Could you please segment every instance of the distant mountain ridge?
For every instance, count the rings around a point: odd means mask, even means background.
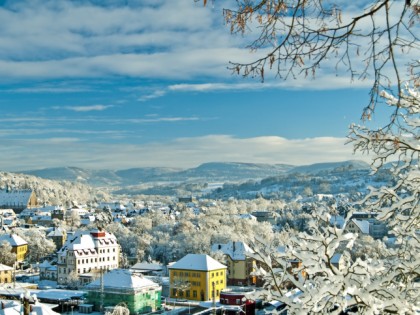
[[[294,166],[286,164],[240,163],[242,162],[211,162],[202,164],[197,167],[188,169],[184,169],[165,167],[152,167],[134,168],[122,170],[92,170],[75,167],[67,167],[49,168],[37,170],[24,171],[19,173],[31,175],[46,179],[55,180],[65,180],[77,182],[82,182],[94,186],[123,186],[138,185],[143,183],[164,182],[218,182],[241,181],[262,179],[267,177],[281,175],[289,173],[314,173],[323,171],[327,171],[338,168],[357,169],[369,169],[369,164],[361,161],[343,161],[345,162],[327,163],[320,163],[303,166]]]
[[[292,172],[299,173],[317,173],[323,171],[328,171],[336,169],[351,170],[362,170],[369,169],[370,165],[364,161],[356,160],[348,160],[350,161],[337,162],[321,163],[317,163],[309,165],[299,166],[293,168]]]

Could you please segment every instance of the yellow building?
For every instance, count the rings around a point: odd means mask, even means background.
[[[23,239],[19,236],[15,234],[2,234],[4,235],[0,235],[0,244],[4,242],[4,241],[8,242],[11,246],[12,248],[12,252],[16,254],[16,261],[19,263],[23,262],[25,258],[28,251],[28,243]]]
[[[170,285],[170,298],[182,298],[190,300],[205,301],[213,300],[213,297],[219,301],[220,293],[226,286],[226,266],[218,262],[209,256],[202,254],[188,254],[182,258],[182,259],[168,267],[169,271]]]
[[[0,283],[11,283],[13,278],[13,268],[2,264],[0,264]]]
[[[249,246],[244,243],[240,241],[233,241],[226,244],[214,244],[211,249],[213,253],[220,252],[226,257],[226,262],[228,267],[227,280],[227,285],[232,286],[256,285],[256,278],[253,274],[256,270],[256,260],[251,257],[254,252]]]

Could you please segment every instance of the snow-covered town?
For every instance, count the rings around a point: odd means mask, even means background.
[[[283,310],[286,304],[271,297],[267,285],[274,272],[276,277],[282,278],[281,288],[285,297],[298,303],[302,291],[296,283],[298,279],[310,279],[310,266],[303,265],[295,251],[296,233],[306,232],[313,233],[313,224],[318,224],[317,229],[327,228],[335,230],[336,240],[320,240],[328,250],[324,263],[338,273],[345,272],[355,261],[367,263],[373,257],[379,259],[401,245],[385,223],[377,219],[377,213],[363,210],[359,201],[367,192],[361,183],[366,179],[361,171],[350,168],[340,169],[342,178],[354,177],[354,184],[347,179],[335,183],[335,189],[329,188],[330,182],[319,179],[324,176],[331,179],[338,168],[334,164],[334,170],[322,170],[324,175],[308,175],[308,181],[303,181],[304,186],[316,179],[324,183],[293,189],[296,193],[279,198],[267,198],[279,184],[272,179],[250,197],[249,191],[242,192],[242,198],[209,199],[208,194],[227,194],[235,186],[214,187],[212,193],[208,188],[199,196],[147,196],[142,200],[127,195],[118,200],[99,201],[96,196],[82,204],[74,200],[57,205],[48,205],[44,196],[42,206],[36,191],[54,182],[30,176],[4,173],[2,179],[8,188],[0,191],[0,224],[1,228],[0,275],[2,303],[0,314],[16,311],[26,310],[25,303],[29,303],[29,310],[38,314],[114,312],[125,310],[131,314],[164,313],[178,314],[214,312],[228,314],[262,314]],[[11,178],[17,187],[39,185],[38,189],[11,189]],[[383,185],[388,177],[383,175],[369,184]],[[236,193],[245,187],[257,187],[248,183],[236,187]],[[351,187],[351,192],[344,192],[342,187]],[[54,191],[58,191],[61,184],[57,183]],[[71,197],[84,198],[82,193]]]
[[[0,0],[0,315],[146,315],[150,314],[255,315],[420,315],[420,0],[375,0],[371,1],[293,0]]]

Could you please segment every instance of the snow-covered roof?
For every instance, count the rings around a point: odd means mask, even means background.
[[[139,262],[141,263],[137,263],[131,267],[129,268],[136,271],[161,271],[163,270],[163,266],[158,264],[145,262]]]
[[[141,274],[132,273],[128,270],[124,269],[114,269],[104,274],[103,279],[103,285],[105,291],[115,289],[127,291],[134,291],[136,292],[142,290],[157,289],[157,290],[161,289],[160,285],[150,280],[145,278]],[[101,285],[101,279],[98,279],[84,287],[88,290],[97,290]]]
[[[21,301],[1,301],[0,314],[1,315],[13,315],[22,314],[22,306],[20,302]],[[31,315],[60,315],[60,314],[54,311],[49,307],[41,303],[36,302],[38,303],[34,304],[31,304]]]
[[[101,231],[93,230],[91,231],[76,231],[73,235],[69,235],[65,243],[58,253],[61,254],[65,254],[69,250],[75,251],[76,256],[77,255],[77,251],[82,250],[87,250],[94,251],[96,247],[96,242],[112,245],[117,244],[117,240],[115,236],[111,233],[105,231]],[[98,237],[98,233],[102,235]]]
[[[2,264],[0,264],[0,271],[8,271],[13,270],[13,268],[9,266]]]
[[[181,259],[167,268],[172,269],[194,270],[207,271],[222,269],[226,269],[227,267],[209,256],[204,254],[188,254]]]
[[[31,315],[59,315],[61,314],[54,311],[49,307],[46,306],[38,303],[34,305],[31,305]]]
[[[22,307],[20,302],[14,301],[1,301],[0,314],[1,315],[16,315],[21,314],[21,309]]]
[[[19,236],[15,234],[3,234],[1,235],[0,236],[0,243],[4,242],[2,241],[7,241],[12,247],[17,246],[27,245],[28,244],[24,239]]]
[[[16,216],[16,215],[13,209],[0,209],[0,216],[6,217],[9,216]]]
[[[369,227],[370,223],[368,221],[364,220],[360,220],[352,219],[351,221],[357,226],[363,234],[369,234]]]
[[[244,243],[240,241],[236,242],[230,242],[226,244],[213,244],[211,248],[212,252],[221,251],[226,255],[231,256],[229,257],[233,260],[245,260],[247,255],[254,253],[254,252],[249,246]]]
[[[250,214],[239,214],[238,217],[240,217],[242,219],[248,219],[252,220],[257,221],[257,219],[254,215]]]
[[[74,297],[82,297],[87,293],[83,291],[73,290],[49,289],[45,289],[47,290],[32,290],[30,291],[36,294],[36,295],[39,299],[58,300],[66,300],[70,299]]]
[[[0,190],[0,205],[27,205],[29,200],[32,193],[32,190],[16,190],[10,191],[4,190]]]
[[[64,229],[59,227],[55,228],[47,234],[47,237],[62,237],[66,233]]]

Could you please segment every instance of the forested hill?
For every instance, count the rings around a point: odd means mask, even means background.
[[[44,179],[29,175],[16,173],[0,172],[0,189],[4,190],[6,189],[11,190],[30,189],[34,191],[40,204],[44,204],[60,205],[71,204],[72,201],[76,201],[79,203],[85,203],[97,200],[106,201],[111,199],[109,194],[105,191],[79,182],[74,182],[62,180],[54,180]]]
[[[135,168],[123,170],[92,170],[73,167],[50,168],[38,170],[24,171],[23,173],[47,179],[56,180],[65,180],[86,183],[90,185],[107,187],[116,186],[129,186],[147,183],[165,183],[196,182],[200,183],[207,182],[243,182],[251,179],[256,180],[274,176],[283,175],[296,172],[300,173],[317,172],[324,170],[329,170],[338,168],[353,169],[369,169],[369,165],[363,162],[357,161],[344,161],[346,162],[316,164],[305,166],[295,166],[284,164],[238,163],[240,162],[215,162],[203,164],[195,168],[185,169],[158,167]]]
[[[28,172],[39,176],[11,173],[0,173],[0,188],[18,189],[31,188],[35,191],[41,202],[60,204],[74,200],[81,202],[96,200],[108,200],[120,195],[132,196],[147,195],[178,196],[189,195],[200,196],[216,199],[226,199],[232,197],[243,199],[250,199],[260,196],[290,200],[299,195],[303,197],[315,194],[335,194],[343,192],[364,193],[369,185],[375,186],[380,185],[391,180],[386,170],[374,176],[370,176],[370,169],[368,164],[358,161],[347,161],[339,163],[326,163],[295,167],[288,165],[277,165],[242,163],[207,163],[195,168],[184,170],[169,168],[139,168],[116,171],[107,170],[95,171],[71,167],[61,168],[53,168]],[[42,179],[41,176],[55,179]]]

